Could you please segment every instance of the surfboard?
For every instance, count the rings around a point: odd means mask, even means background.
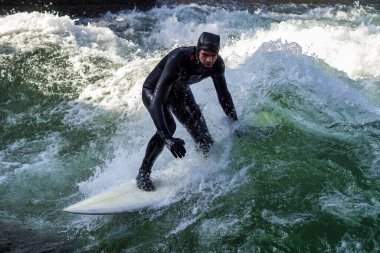
[[[119,185],[112,187],[104,192],[88,198],[63,209],[63,211],[72,213],[81,214],[99,215],[106,214],[114,214],[126,212],[130,212],[145,208],[153,207],[162,203],[174,194],[183,179],[184,175],[183,170],[169,170],[160,171],[153,173],[151,177],[155,187],[155,190],[149,192],[141,190],[137,188],[135,180],[130,180]]]

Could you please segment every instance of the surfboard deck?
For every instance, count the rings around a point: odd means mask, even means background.
[[[152,207],[164,201],[177,189],[180,182],[183,178],[183,173],[180,172],[182,171],[169,170],[165,171],[159,171],[158,173],[152,174],[152,180],[156,190],[148,192],[138,189],[134,179],[113,187],[101,193],[74,204],[63,209],[63,211],[72,213],[97,215],[104,214],[114,214],[126,212],[130,212],[145,208]]]

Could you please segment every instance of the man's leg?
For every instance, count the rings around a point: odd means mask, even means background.
[[[194,140],[197,146],[197,150],[202,152],[206,156],[209,152],[214,142],[214,141],[209,132],[206,122],[200,109],[194,98],[194,97],[190,89],[189,89],[184,92],[183,100],[181,98],[182,103],[177,103],[171,104],[171,108],[174,114],[177,118],[184,126],[190,134]]]
[[[147,146],[146,152],[141,166],[138,174],[136,178],[137,186],[141,189],[146,191],[150,191],[154,190],[154,186],[151,180],[150,176],[152,167],[155,161],[164,148],[164,142],[157,132],[150,140]],[[171,134],[174,134],[176,127],[175,121],[174,121],[173,117],[167,108],[165,107],[164,112],[165,119]],[[147,108],[149,110],[151,100],[153,96],[151,92],[143,89],[143,100],[144,104]]]
[[[154,190],[154,187],[152,182],[150,178],[151,170],[153,164],[157,158],[164,148],[164,142],[157,132],[151,139],[148,144],[144,158],[138,174],[136,178],[137,186],[141,189],[146,191],[150,191]]]

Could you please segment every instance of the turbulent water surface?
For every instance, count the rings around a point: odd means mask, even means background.
[[[109,13],[98,19],[72,19],[45,13],[19,13],[0,17],[0,220],[1,246],[3,250],[21,252],[49,250],[77,252],[88,251],[121,252],[379,252],[380,246],[380,11],[373,7],[356,5],[310,6],[302,5],[256,6],[247,10],[205,6],[195,4],[156,8],[145,12],[135,11]],[[175,136],[185,139],[188,153],[184,159],[175,160],[166,149],[156,162],[154,170],[176,169],[186,171],[186,178],[173,187],[173,192],[165,202],[148,209],[119,215],[97,216],[75,215],[62,212],[64,207],[135,177],[145,151],[147,142],[155,131],[153,123],[141,101],[142,82],[162,56],[175,47],[194,44],[202,31],[218,33],[222,39],[221,55],[226,63],[226,77],[242,126],[244,137],[238,138],[231,133],[231,126],[220,108],[211,79],[192,86],[197,101],[201,106],[216,144],[209,157],[204,158],[196,152],[193,141],[182,127],[178,126]]]

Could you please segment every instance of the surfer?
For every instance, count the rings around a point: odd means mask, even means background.
[[[142,99],[145,106],[148,110],[154,122],[157,131],[149,141],[143,161],[136,179],[138,188],[147,191],[151,191],[155,189],[150,177],[152,167],[154,162],[165,146],[169,149],[175,158],[180,158],[184,157],[186,152],[185,143],[182,139],[173,137],[176,127],[175,121],[172,114],[174,114],[178,120],[187,130],[197,145],[197,150],[207,155],[214,142],[210,134],[201,110],[196,102],[191,90],[189,86],[211,76],[213,81],[219,101],[225,114],[234,122],[238,121],[237,116],[232,98],[228,90],[224,73],[225,71],[225,66],[222,58],[218,55],[220,47],[220,36],[203,31],[198,40],[197,46],[185,47],[181,47],[173,50],[164,57],[147,77],[143,85],[142,94]]]

